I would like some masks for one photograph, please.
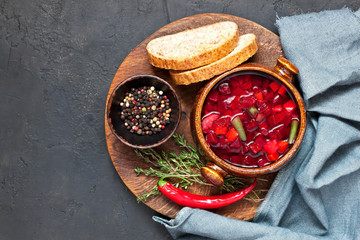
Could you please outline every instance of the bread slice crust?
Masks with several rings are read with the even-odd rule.
[[[146,48],[149,60],[152,65],[159,68],[177,70],[187,70],[197,68],[214,62],[222,58],[228,54],[236,47],[239,37],[239,31],[238,26],[235,22],[225,21],[204,26],[157,38],[152,40],[148,43]]]
[[[232,69],[244,62],[254,55],[257,51],[259,47],[257,41],[256,36],[251,33],[240,36],[238,43],[234,50],[230,53],[224,57],[217,61],[207,65],[195,69],[184,71],[178,71],[170,70],[169,72],[174,82],[179,85],[186,85],[202,81],[207,80],[215,76]]]

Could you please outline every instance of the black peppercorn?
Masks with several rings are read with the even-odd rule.
[[[170,114],[171,110],[170,105],[170,101],[164,93],[165,92],[156,90],[154,86],[145,86],[137,88],[131,88],[129,92],[126,92],[124,98],[120,103],[121,110],[120,114],[126,128],[132,133],[134,133],[140,136],[156,134],[166,128],[166,125],[170,123]]]

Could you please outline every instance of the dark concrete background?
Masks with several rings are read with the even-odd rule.
[[[297,0],[282,1],[276,0],[233,1],[229,0],[188,0],[184,1],[170,0],[83,1],[67,0],[0,0],[0,209],[0,240],[7,239],[147,239],[171,239],[170,235],[162,226],[154,222],[151,217],[158,214],[143,204],[138,204],[134,196],[125,186],[115,171],[107,151],[104,133],[104,108],[108,89],[117,69],[126,56],[142,41],[156,30],[170,22],[184,17],[200,13],[215,12],[230,14],[249,19],[277,33],[275,26],[276,15],[285,16],[328,9],[336,9],[346,6],[354,10],[360,8],[360,0],[305,1]]]

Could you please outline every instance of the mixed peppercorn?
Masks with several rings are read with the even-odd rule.
[[[163,91],[155,89],[155,86],[144,86],[139,88],[131,88],[129,92],[126,92],[124,99],[120,102],[121,110],[121,118],[124,122],[124,126],[132,133],[140,135],[152,135],[160,132],[167,127],[165,126],[170,123],[170,116],[171,112],[170,101]]]

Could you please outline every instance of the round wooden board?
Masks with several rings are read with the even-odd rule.
[[[127,78],[134,75],[145,74],[155,75],[168,81],[174,88],[178,94],[182,105],[182,119],[176,133],[184,134],[189,143],[193,144],[189,121],[190,114],[195,96],[200,89],[207,81],[186,86],[178,86],[173,83],[169,75],[167,70],[159,69],[152,66],[149,62],[147,57],[146,48],[147,43],[152,39],[165,35],[171,34],[182,31],[221,21],[232,21],[237,23],[240,30],[240,34],[250,33],[254,33],[257,37],[259,45],[259,51],[247,62],[253,62],[260,63],[266,66],[271,67],[275,66],[277,58],[283,57],[283,54],[279,37],[275,34],[263,27],[251,21],[239,17],[222,14],[212,14],[201,14],[181,19],[165,26],[157,31],[137,46],[127,57],[118,69],[110,87],[107,99],[116,86]],[[136,197],[152,190],[158,179],[141,175],[137,177],[133,169],[137,167],[147,168],[150,166],[136,156],[133,149],[121,143],[111,131],[106,119],[106,112],[105,115],[105,131],[108,150],[114,166],[119,175],[123,181]],[[210,210],[221,215],[236,219],[247,220],[252,220],[261,201],[247,200],[243,199],[229,206],[213,210]],[[182,207],[174,203],[161,194],[143,203],[157,212],[173,219]],[[189,189],[190,192],[203,195],[217,194],[218,190],[214,187],[204,186],[194,186]],[[275,174],[271,174],[262,177],[264,181],[260,181],[255,189],[268,190],[274,180]],[[156,149],[167,151],[177,149],[171,139]]]

